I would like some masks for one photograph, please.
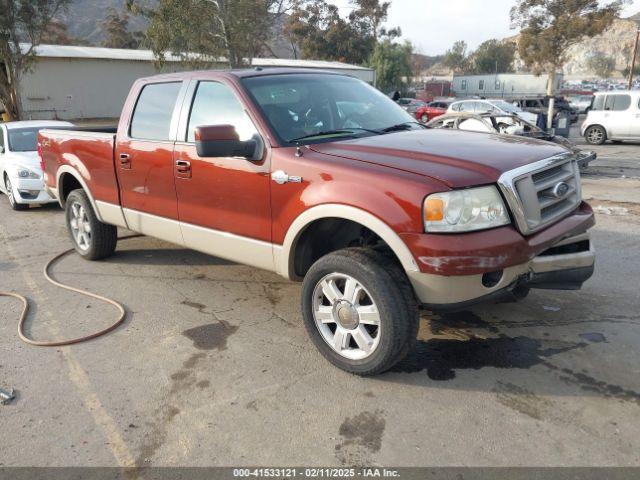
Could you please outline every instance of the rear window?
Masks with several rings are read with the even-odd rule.
[[[136,139],[166,141],[170,139],[170,128],[174,110],[179,92],[182,86],[182,82],[172,82],[170,83],[150,84],[144,87],[138,99],[131,123],[130,132],[130,136]]]
[[[631,103],[631,97],[628,95],[607,95],[605,106],[605,110],[610,111],[625,111],[630,107]]]

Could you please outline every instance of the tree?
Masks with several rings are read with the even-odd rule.
[[[115,8],[110,7],[105,18],[102,22],[102,27],[106,32],[107,38],[102,42],[102,46],[108,48],[135,49],[139,48],[144,36],[141,32],[133,32],[129,31],[129,15],[125,12],[120,13]]]
[[[603,79],[608,79],[611,75],[615,69],[616,65],[616,61],[614,58],[601,55],[595,55],[589,59],[587,63],[589,68],[599,77]]]
[[[631,70],[630,66],[628,66],[623,69],[622,73],[625,78],[627,78],[630,76]],[[636,65],[634,68],[634,77],[640,75],[640,65]]]
[[[474,72],[479,74],[490,73],[506,73],[513,72],[513,63],[515,55],[515,44],[512,42],[503,42],[495,39],[491,39],[481,44],[472,56],[473,68]]]
[[[70,0],[0,0],[0,101],[4,106],[7,114],[14,119],[22,119],[22,106],[20,96],[20,87],[23,75],[32,67],[35,60],[35,49],[42,41],[43,36],[55,16],[68,4]],[[21,47],[20,42],[28,43],[26,47]]]
[[[401,86],[403,82],[403,77],[409,79],[413,74],[412,64],[413,48],[409,42],[401,43],[397,43],[387,37],[376,44],[373,55],[368,65],[376,70],[377,86],[381,91],[401,90]]]
[[[455,73],[466,73],[469,69],[469,58],[467,54],[468,46],[465,41],[456,41],[452,47],[445,54],[443,62],[444,66],[451,69]]]
[[[582,40],[585,36],[592,37],[601,33],[610,26],[628,0],[616,0],[603,5],[597,0],[518,0],[511,12],[512,26],[521,28],[518,50],[521,58],[528,67],[538,74],[546,72],[549,76],[547,93],[550,98],[548,121],[548,128],[552,129],[556,73],[564,65],[567,49]]]
[[[282,15],[287,3],[283,0],[160,0],[154,3],[145,3],[140,0],[127,0],[130,11],[148,18],[147,40],[160,64],[164,61],[166,52],[179,56],[182,61],[193,68],[203,68],[218,62],[222,58],[226,58],[228,65],[233,68],[241,66],[261,52],[269,37],[276,15]]]
[[[346,19],[341,16],[338,7],[324,0],[297,0],[285,28],[285,33],[293,42],[301,46],[302,58],[309,58],[340,61],[357,64],[364,64],[369,60],[380,38],[394,38],[400,35],[399,29],[386,30],[382,25],[388,16],[389,2],[380,3],[379,0],[352,0],[353,10]]]

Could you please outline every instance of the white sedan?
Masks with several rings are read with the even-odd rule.
[[[57,201],[44,190],[43,173],[37,149],[38,133],[41,129],[50,128],[66,128],[74,125],[70,123],[58,121],[20,121],[0,124],[0,191],[7,195],[11,207],[15,210],[26,210],[31,204],[40,205]]]

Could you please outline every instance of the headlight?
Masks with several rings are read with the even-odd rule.
[[[493,228],[510,224],[510,219],[503,201],[496,187],[492,186],[483,187],[433,194],[425,199],[423,208],[425,232],[468,232]]]
[[[40,175],[37,173],[29,169],[25,168],[20,168],[17,170],[18,176],[19,178],[30,179],[40,179]]]

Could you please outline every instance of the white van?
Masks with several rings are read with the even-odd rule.
[[[595,94],[592,106],[582,127],[582,134],[588,143],[594,145],[602,145],[608,140],[616,141],[631,140],[640,140],[640,91],[609,91]]]

